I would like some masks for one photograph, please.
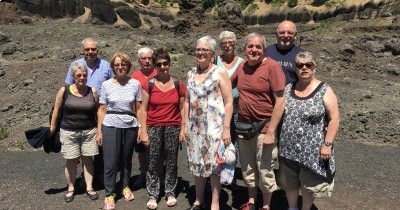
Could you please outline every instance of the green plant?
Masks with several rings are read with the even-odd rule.
[[[5,128],[1,127],[0,128],[0,140],[2,140],[8,137],[8,132]]]
[[[254,12],[259,8],[257,4],[252,3],[248,8],[248,12],[250,13]]]
[[[356,124],[352,123],[351,122],[348,126],[348,131],[351,132],[355,132],[358,128],[358,126]]]
[[[313,0],[312,5],[315,6],[320,6],[324,4],[326,2],[330,0]]]
[[[297,0],[288,0],[288,5],[289,7],[293,7],[297,6],[298,2]]]
[[[205,10],[209,10],[207,9],[214,7],[216,5],[216,1],[214,0],[202,0],[202,5]]]
[[[241,0],[241,5],[244,9],[245,8],[252,3],[253,3],[253,0]]]
[[[336,7],[343,6],[344,4],[344,0],[330,0],[326,2],[325,1],[325,6],[330,7]]]
[[[27,147],[27,142],[25,141],[14,141],[13,143],[12,141],[11,147],[15,149],[21,150],[25,150]]]

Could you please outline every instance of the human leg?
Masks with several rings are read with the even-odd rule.
[[[121,171],[121,177],[123,189],[123,195],[125,199],[125,200],[129,201],[134,199],[134,196],[129,186],[131,173],[132,165],[132,158],[135,145],[137,144],[136,141],[138,133],[138,128],[134,127],[136,128],[125,128],[120,130],[122,130],[123,154],[122,153],[123,160],[122,160],[120,165]]]
[[[180,126],[166,126],[165,128],[164,139],[164,151],[166,163],[165,186],[165,194],[167,198],[170,197],[175,197],[175,191],[177,184],[178,181],[177,176],[177,161],[179,145],[179,141],[178,139],[180,130]]]
[[[149,197],[152,199],[158,198],[160,191],[159,168],[159,164],[158,166],[161,151],[162,149],[162,142],[163,132],[164,128],[159,126],[155,126],[153,127],[149,127],[148,130],[150,141],[150,145],[147,151],[148,153],[148,157],[149,163],[146,176],[146,186]]]
[[[65,174],[68,185],[68,192],[74,192],[74,186],[77,173],[77,170],[78,158],[73,158],[75,159],[67,159],[66,161],[65,170]]]
[[[102,142],[103,147],[104,161],[104,184],[105,192],[106,196],[115,195],[116,177],[118,169],[118,160],[120,156],[121,144],[122,144],[121,139],[121,133],[119,129],[112,127],[108,127],[103,125],[102,128],[103,144]]]
[[[211,208],[213,210],[219,210],[219,200],[220,192],[221,188],[220,177],[214,174],[213,173],[210,177],[212,193],[212,197]]]
[[[238,138],[239,146],[239,158],[242,169],[242,174],[244,181],[244,182],[248,188],[248,194],[249,198],[248,203],[252,204],[254,205],[256,197],[257,197],[257,188],[258,176],[256,160],[256,155],[257,141],[254,139],[248,139]]]
[[[194,176],[195,181],[195,185],[196,197],[194,204],[200,205],[204,204],[204,193],[205,187],[207,180],[207,178],[198,176]]]
[[[314,199],[313,192],[312,192],[308,190],[303,187],[301,188],[302,196],[302,208],[300,209],[305,210],[309,210],[311,207],[314,201]]]

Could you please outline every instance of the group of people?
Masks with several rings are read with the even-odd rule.
[[[161,48],[154,51],[147,47],[138,50],[138,62],[141,68],[131,75],[132,63],[130,56],[122,52],[115,53],[109,63],[97,57],[98,49],[95,39],[89,38],[82,41],[84,57],[72,63],[68,72],[65,86],[58,91],[50,127],[51,134],[55,132],[55,123],[59,110],[62,115],[60,134],[63,155],[66,160],[65,174],[68,182],[68,191],[65,197],[65,202],[71,202],[75,195],[74,183],[76,178],[78,160],[82,161],[87,194],[90,199],[95,200],[99,197],[92,185],[93,177],[104,177],[105,199],[105,209],[115,209],[115,196],[120,192],[126,201],[134,200],[134,195],[129,186],[133,151],[139,152],[140,169],[145,177],[148,196],[147,209],[156,209],[160,198],[161,183],[163,183],[167,205],[171,207],[177,204],[175,192],[177,184],[177,161],[179,145],[186,142],[188,167],[195,180],[196,198],[189,210],[208,209],[218,210],[222,178],[222,171],[236,165],[235,155],[239,161],[244,181],[248,189],[248,201],[240,207],[246,210],[255,209],[258,188],[262,193],[262,209],[270,209],[271,195],[279,186],[285,190],[289,210],[299,209],[297,200],[300,190],[303,198],[302,209],[310,209],[315,197],[330,196],[333,189],[335,169],[335,163],[333,146],[339,123],[339,113],[337,99],[331,87],[315,77],[316,67],[315,56],[294,45],[297,32],[295,24],[290,21],[284,21],[278,25],[276,33],[277,43],[267,47],[264,36],[258,33],[250,33],[245,40],[244,53],[246,58],[238,57],[236,50],[237,42],[235,34],[229,31],[221,32],[218,40],[221,54],[217,55],[217,41],[208,35],[196,40],[195,51],[197,65],[188,71],[186,84],[170,74],[171,58],[167,51]],[[101,152],[105,171],[98,175],[94,172],[93,157]],[[211,207],[205,207],[205,188],[208,178],[211,185]],[[116,176],[119,171],[122,190],[116,189]],[[276,181],[274,170],[279,160],[279,182]],[[232,147],[235,154],[233,159],[227,156]]]

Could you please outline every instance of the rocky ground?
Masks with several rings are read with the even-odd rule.
[[[332,86],[339,99],[341,118],[340,132],[337,138],[338,146],[339,171],[337,177],[337,192],[332,199],[322,199],[318,206],[322,209],[377,209],[396,209],[399,205],[400,173],[395,163],[398,159],[400,138],[400,109],[398,105],[400,100],[400,20],[390,17],[380,19],[337,22],[325,22],[303,25],[299,24],[297,44],[317,54],[317,75]],[[37,16],[23,16],[10,12],[6,16],[3,9],[1,12],[0,31],[0,127],[5,128],[9,134],[7,138],[0,140],[0,149],[7,155],[2,155],[0,182],[1,189],[5,189],[0,194],[0,209],[19,208],[42,209],[34,203],[43,198],[50,207],[44,209],[69,208],[52,204],[51,197],[43,194],[43,190],[36,192],[35,199],[24,202],[17,189],[30,192],[44,187],[37,185],[49,183],[39,177],[28,177],[29,188],[18,181],[24,180],[23,173],[36,174],[37,170],[23,167],[32,156],[34,160],[46,162],[40,169],[43,176],[52,176],[53,164],[45,165],[54,157],[59,163],[59,176],[51,182],[58,187],[63,183],[62,172],[62,161],[59,156],[44,156],[38,151],[31,151],[25,142],[23,130],[47,124],[49,112],[54,101],[56,91],[63,83],[68,66],[72,60],[80,57],[80,41],[84,38],[90,36],[98,38],[103,58],[109,58],[115,51],[126,51],[137,61],[136,51],[142,46],[165,47],[170,51],[173,57],[172,73],[181,78],[194,63],[194,50],[195,40],[207,33],[216,37],[221,30],[217,27],[197,27],[189,33],[185,30],[172,31],[167,28],[155,28],[151,30],[136,29],[120,26],[81,24],[72,23],[73,18],[48,19]],[[274,42],[275,24],[265,26],[247,27],[248,32],[257,31],[265,34],[269,44]],[[238,54],[243,55],[242,49],[244,36],[239,35]],[[215,25],[213,21],[206,18],[203,22]],[[8,195],[9,193],[18,194],[15,198]],[[9,201],[17,201],[13,208]],[[57,195],[57,199],[62,199],[62,193]],[[239,204],[234,203],[233,207],[237,208]],[[94,209],[102,206],[92,205]],[[20,150],[30,150],[25,153]]]

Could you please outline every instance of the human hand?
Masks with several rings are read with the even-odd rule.
[[[138,139],[138,143],[141,143],[146,146],[149,146],[150,142],[149,137],[147,132],[142,132],[141,137],[142,138]]]
[[[222,136],[221,137],[223,141],[226,146],[230,144],[231,142],[230,128],[228,127],[224,127],[222,132]]]
[[[266,145],[270,145],[274,144],[275,140],[275,133],[273,132],[269,133],[267,133],[264,135],[263,144]]]
[[[101,132],[97,132],[96,139],[97,144],[100,146],[102,146],[102,133]]]
[[[332,152],[332,146],[327,146],[323,144],[321,148],[321,150],[320,155],[322,160],[329,160],[331,158]]]
[[[182,124],[179,136],[179,141],[182,142],[187,142],[188,138],[188,129],[187,124]]]

